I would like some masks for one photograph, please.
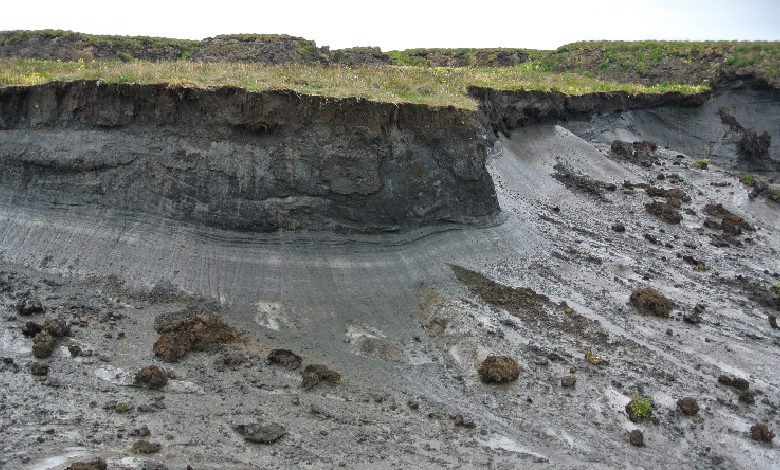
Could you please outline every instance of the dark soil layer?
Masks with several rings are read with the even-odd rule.
[[[282,230],[334,230],[344,232],[378,232],[454,223],[484,222],[499,211],[493,183],[485,168],[485,150],[475,136],[475,113],[463,109],[371,102],[359,99],[326,99],[283,90],[256,93],[237,88],[199,89],[161,85],[110,85],[81,81],[65,83],[55,82],[33,87],[7,87],[0,89],[0,156],[3,187],[32,195],[39,201],[65,202],[163,214],[167,217],[224,228],[263,232]]]

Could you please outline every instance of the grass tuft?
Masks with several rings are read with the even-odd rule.
[[[161,83],[194,87],[203,87],[229,85],[256,91],[275,89],[291,89],[301,93],[339,98],[354,97],[386,102],[411,102],[437,106],[452,106],[476,110],[477,103],[466,95],[467,86],[479,86],[507,90],[529,89],[536,90],[556,90],[572,96],[590,92],[622,90],[631,93],[658,93],[674,91],[690,94],[707,90],[707,86],[670,83],[648,86],[611,82],[571,73],[556,73],[544,70],[542,66],[529,63],[503,68],[462,68],[399,66],[345,68],[295,64],[269,65],[239,63],[149,62],[135,60],[124,62],[68,62],[22,59],[0,59],[0,86],[33,85],[54,81],[97,80],[108,83]]]

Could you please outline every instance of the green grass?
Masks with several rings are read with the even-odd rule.
[[[675,84],[663,84],[650,87],[604,81],[576,74],[547,72],[537,65],[529,63],[507,68],[458,68],[398,66],[345,68],[288,64],[276,66],[231,63],[151,62],[135,60],[128,62],[66,62],[19,59],[0,59],[0,86],[38,84],[52,81],[95,80],[111,83],[162,83],[195,87],[230,85],[257,91],[273,89],[291,89],[303,93],[339,98],[355,97],[387,102],[410,102],[475,109],[477,104],[465,94],[468,86],[480,86],[508,90],[528,89],[537,90],[556,90],[573,95],[597,91],[623,90],[632,93],[657,93],[669,91],[692,93],[703,91],[707,87]]]
[[[652,412],[652,407],[650,398],[644,397],[640,397],[636,391],[627,406],[640,420],[646,418],[650,416]]]

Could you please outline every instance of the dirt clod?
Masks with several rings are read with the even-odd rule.
[[[503,383],[513,381],[519,377],[520,369],[516,361],[509,357],[505,356],[490,355],[484,360],[479,369],[479,374],[483,383]]]
[[[36,313],[42,313],[45,311],[40,300],[33,298],[26,298],[17,303],[17,310],[20,316],[29,316]]]
[[[766,442],[771,442],[775,435],[772,431],[770,431],[766,425],[760,425],[756,424],[758,425],[754,425],[750,428],[751,434],[751,438],[755,440],[760,440]]]
[[[135,382],[140,385],[145,385],[152,389],[161,389],[168,383],[168,377],[166,373],[156,365],[150,365],[138,371],[135,377]]]
[[[22,328],[22,334],[26,337],[33,338],[39,333],[43,330],[43,326],[37,323],[33,322],[27,322]]]
[[[266,363],[269,364],[276,364],[285,366],[294,369],[299,368],[302,362],[302,357],[294,353],[289,349],[275,349],[267,356]]]
[[[641,430],[632,430],[629,436],[629,441],[631,445],[637,446],[639,447],[644,446],[644,436]]]
[[[649,287],[632,292],[629,302],[640,312],[646,315],[650,315],[662,318],[669,318],[669,313],[673,308],[670,301],[657,291]]]
[[[680,224],[682,217],[678,209],[668,202],[661,202],[655,201],[644,205],[647,212],[665,221],[670,224],[675,225]]]
[[[246,425],[238,425],[234,427],[234,430],[243,436],[249,442],[263,444],[271,444],[275,442],[286,433],[285,428],[277,424],[272,424],[267,426],[263,426],[258,424],[250,424]]]
[[[35,362],[31,365],[30,370],[31,374],[37,376],[44,376],[48,375],[49,369],[48,364],[37,362]]]
[[[142,439],[133,444],[132,449],[134,452],[146,454],[156,453],[159,452],[162,446],[157,443],[151,443],[146,440]]]
[[[43,359],[50,356],[53,352],[57,343],[57,339],[55,338],[46,331],[42,331],[34,338],[32,347],[35,357]]]
[[[237,339],[237,335],[234,329],[228,326],[220,319],[208,313],[203,313],[190,319],[185,320],[170,327],[164,329],[153,347],[154,354],[169,362],[173,362],[181,357],[191,350],[198,351],[214,352],[220,348],[223,342],[233,341]]]
[[[572,387],[576,384],[576,380],[577,380],[575,376],[566,376],[562,378],[561,379],[561,386],[566,387]]]
[[[302,373],[302,388],[307,389],[311,389],[320,382],[324,382],[332,384],[335,384],[341,380],[341,375],[337,372],[330,370],[327,366],[320,364],[309,364],[304,369]]]
[[[686,397],[677,401],[677,405],[678,409],[685,415],[696,415],[699,411],[699,407],[695,399],[691,397]]]

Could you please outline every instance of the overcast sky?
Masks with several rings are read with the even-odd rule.
[[[0,30],[33,29],[63,29],[86,33],[155,36],[195,39],[230,33],[267,33],[288,34],[315,40],[319,46],[338,48],[358,46],[379,46],[385,51],[421,47],[471,48],[490,47],[512,47],[542,49],[554,49],[564,44],[591,39],[630,40],[653,39],[678,40],[730,39],[751,40],[780,40],[780,0],[680,0],[644,1],[622,0],[505,1],[431,2],[413,0],[261,1],[174,2],[143,0],[114,2],[104,0],[4,1],[0,18]]]

